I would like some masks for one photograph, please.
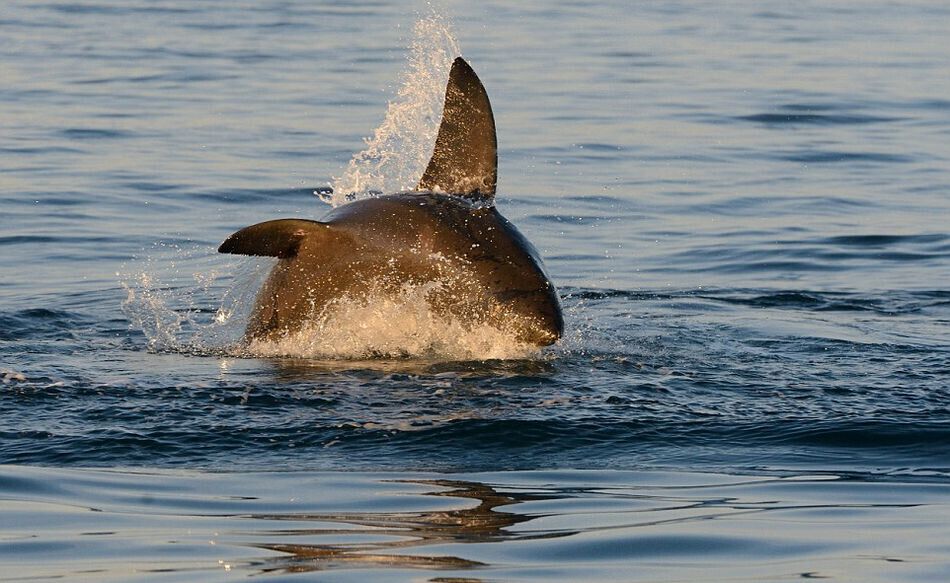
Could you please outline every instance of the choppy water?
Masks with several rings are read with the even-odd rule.
[[[759,2],[695,3],[443,3],[421,42],[412,31],[428,7],[386,2],[143,2],[10,2],[0,10],[0,459],[0,579],[205,580],[264,574],[271,580],[777,580],[820,576],[835,580],[938,581],[950,577],[950,304],[950,69],[943,41],[950,10],[938,2],[840,4]],[[352,156],[377,143],[401,154],[394,165],[363,166],[371,188],[411,182],[428,116],[418,114],[445,73],[436,66],[455,42],[479,73],[492,99],[499,132],[499,208],[537,245],[563,298],[568,332],[561,345],[526,358],[482,360],[476,342],[462,361],[430,350],[410,359],[241,358],[225,351],[268,264],[215,254],[218,243],[237,228],[272,217],[318,217],[327,207],[312,195],[316,187],[352,183]],[[413,112],[403,127],[386,121]]]

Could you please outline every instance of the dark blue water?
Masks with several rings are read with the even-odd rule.
[[[6,316],[5,349],[19,346],[18,358],[36,363],[6,374],[4,390],[4,462],[30,464],[183,466],[222,469],[298,468],[483,470],[487,469],[676,467],[690,469],[814,468],[946,474],[950,441],[946,347],[939,344],[940,323],[932,320],[947,310],[946,294],[921,292],[888,299],[841,293],[729,291],[649,294],[565,289],[570,316],[581,321],[562,347],[533,360],[434,362],[419,359],[342,362],[296,359],[241,359],[148,352],[119,322],[99,323],[69,311],[25,310]],[[98,334],[118,338],[87,341]]]
[[[774,580],[821,576],[839,580],[936,581],[949,577],[950,460],[950,68],[943,42],[950,11],[940,2],[835,6],[765,2],[547,5],[541,2],[440,5],[435,21],[426,7],[385,2],[90,2],[8,2],[0,12],[0,460],[0,556],[10,578],[201,580],[267,573],[271,579],[384,580]],[[364,136],[387,151],[386,163],[361,157],[356,169],[385,189],[410,183],[435,122],[420,109],[445,73],[437,64],[457,46],[474,66],[491,95],[499,133],[499,208],[538,246],[565,305],[567,334],[560,344],[536,354],[512,353],[490,337],[446,348],[444,331],[432,330],[421,345],[392,349],[391,313],[360,315],[372,330],[365,339],[346,329],[320,347],[285,346],[287,358],[260,357],[231,349],[268,262],[216,255],[216,246],[235,229],[278,216],[318,218],[329,208],[312,194],[317,187],[348,185]]]

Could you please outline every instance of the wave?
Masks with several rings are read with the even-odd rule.
[[[762,113],[735,117],[736,120],[752,122],[767,125],[776,125],[780,126],[793,125],[847,125],[884,123],[897,121],[901,118],[849,113],[817,113],[813,111],[788,108],[788,111]]]
[[[866,311],[884,315],[918,313],[929,308],[946,306],[950,297],[950,290],[880,290],[876,292],[849,292],[806,290],[735,289],[651,290],[634,291],[611,289],[596,289],[564,287],[561,293],[566,301],[600,300],[613,301],[641,301],[662,302],[680,299],[693,300],[710,300],[714,302],[760,308],[776,308],[817,312],[830,311]]]
[[[92,320],[88,317],[78,313],[59,309],[37,308],[31,308],[23,310],[7,311],[0,311],[0,341],[46,340],[51,339],[76,338],[78,330],[91,324]]]
[[[770,419],[740,420],[703,419],[693,415],[640,415],[630,419],[594,417],[575,419],[541,418],[487,418],[456,413],[452,418],[431,418],[424,410],[409,418],[380,421],[319,420],[305,413],[303,401],[288,408],[236,389],[228,399],[244,393],[243,419],[204,413],[201,420],[187,410],[199,406],[201,393],[191,395],[184,390],[158,415],[106,398],[127,419],[122,426],[78,428],[71,419],[60,429],[49,428],[44,417],[38,419],[43,428],[0,432],[5,444],[0,463],[97,466],[136,465],[250,469],[258,465],[290,464],[297,469],[344,466],[350,469],[421,468],[451,470],[620,467],[625,468],[701,466],[754,469],[764,462],[774,467],[823,464],[843,470],[849,467],[911,468],[950,473],[950,423],[919,420],[788,417],[777,415]],[[327,397],[308,400],[306,406],[318,409],[333,408],[335,400]],[[372,399],[364,406],[379,407]],[[278,402],[289,399],[274,395]]]
[[[563,287],[569,333],[559,346],[526,357],[494,353],[509,360],[486,360],[481,347],[440,354],[427,345],[467,336],[430,318],[418,297],[407,295],[408,305],[357,305],[320,338],[300,338],[278,348],[275,359],[227,348],[244,332],[236,311],[216,324],[222,305],[241,306],[236,289],[223,304],[232,283],[254,279],[234,273],[197,281],[191,277],[202,257],[177,258],[181,276],[159,283],[160,272],[144,269],[151,281],[128,280],[133,296],[130,315],[141,331],[122,332],[123,322],[90,315],[90,305],[104,303],[102,293],[74,298],[77,309],[29,309],[0,311],[6,342],[0,342],[0,356],[18,355],[0,370],[0,408],[30,422],[0,427],[0,464],[199,466],[222,469],[265,467],[471,469],[581,467],[777,468],[810,467],[949,470],[946,378],[950,344],[939,335],[950,301],[950,290],[851,292],[764,289],[636,290]],[[374,359],[340,361],[318,356],[321,341],[336,349],[375,346]],[[419,353],[407,354],[386,332],[411,332]],[[33,352],[62,354],[52,366],[27,358]],[[109,359],[107,375],[89,359]],[[492,337],[474,334],[468,340],[492,344]]]

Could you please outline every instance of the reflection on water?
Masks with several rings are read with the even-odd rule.
[[[0,466],[0,559],[6,580],[69,578],[177,580],[186,575],[206,582],[267,574],[283,577],[330,571],[376,581],[536,581],[779,580],[818,577],[868,581],[941,580],[949,569],[946,524],[950,523],[947,485],[922,478],[899,480],[884,475],[764,477],[680,473],[560,471],[471,474],[390,474],[331,472],[202,473],[69,470]]]
[[[437,486],[451,490],[432,492],[428,495],[477,500],[478,505],[473,508],[455,510],[397,513],[324,514],[310,515],[259,515],[254,517],[266,520],[316,521],[322,523],[338,523],[360,527],[357,531],[350,529],[322,529],[277,531],[283,536],[351,536],[355,533],[369,532],[375,537],[393,537],[394,540],[325,544],[301,544],[267,543],[255,545],[260,548],[287,553],[292,556],[269,559],[264,571],[282,570],[290,572],[314,571],[350,566],[407,567],[423,569],[465,569],[488,566],[481,562],[454,556],[437,556],[394,554],[397,550],[447,543],[479,543],[524,540],[554,536],[570,536],[570,532],[540,534],[511,532],[504,529],[513,525],[532,520],[530,516],[494,510],[499,507],[531,500],[541,500],[557,496],[522,493],[501,493],[491,486],[474,482],[446,480],[410,480],[404,482]]]
[[[920,557],[903,557],[889,549],[829,557],[827,549],[844,549],[835,515],[861,519],[867,524],[888,523],[905,510],[915,514],[921,507],[944,514],[947,505],[926,502],[894,503],[884,489],[874,494],[860,493],[861,485],[844,500],[835,491],[842,484],[835,475],[782,479],[693,476],[685,481],[656,486],[623,486],[616,484],[558,487],[538,483],[497,486],[466,480],[395,480],[402,483],[439,487],[424,495],[473,500],[478,504],[473,508],[411,512],[379,512],[253,515],[258,520],[337,525],[333,527],[268,530],[267,537],[331,537],[332,542],[307,544],[280,542],[256,543],[250,546],[284,553],[253,566],[263,572],[299,573],[340,569],[485,570],[491,573],[505,567],[513,546],[495,556],[457,545],[516,542],[523,551],[513,554],[524,562],[541,564],[545,561],[622,563],[644,560],[703,560],[728,563],[743,560],[746,553],[776,562],[776,566],[765,571],[791,578],[834,578],[834,573],[849,562],[872,563],[930,562]],[[783,532],[761,530],[763,513],[775,514],[775,520],[789,522]],[[799,489],[800,500],[777,499],[768,491],[792,493]],[[484,581],[466,576],[427,579],[441,582]],[[520,505],[521,512],[503,511],[499,507]],[[823,535],[813,533],[816,527],[832,530]],[[448,544],[458,551],[445,553]]]

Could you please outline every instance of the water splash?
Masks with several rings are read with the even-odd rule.
[[[402,83],[396,98],[389,103],[384,121],[375,131],[372,137],[365,140],[366,148],[353,156],[342,176],[333,180],[333,192],[319,193],[321,199],[336,207],[355,199],[370,197],[379,194],[413,190],[424,172],[432,153],[443,108],[444,92],[452,62],[461,53],[448,21],[439,15],[431,15],[419,20],[414,27],[407,70],[403,74]]]
[[[326,359],[429,358],[457,360],[525,358],[538,355],[539,348],[515,340],[516,321],[500,327],[470,321],[431,307],[433,288],[453,283],[446,281],[403,285],[398,289],[357,298],[341,298],[322,314],[316,314],[301,330],[276,340],[255,340],[246,344],[242,338],[258,291],[274,261],[240,259],[226,270],[215,266],[222,260],[207,254],[207,249],[186,250],[174,245],[157,244],[141,267],[121,276],[127,296],[122,308],[132,325],[144,333],[150,350],[258,357],[286,357]],[[342,177],[334,179],[332,190],[317,191],[322,200],[334,206],[386,192],[410,191],[416,186],[431,156],[442,112],[445,87],[453,60],[461,53],[448,21],[439,15],[429,15],[415,23],[408,62],[397,97],[389,103],[384,121],[366,141],[366,148],[352,157]]]
[[[255,294],[267,273],[273,260],[241,258],[222,268],[220,257],[209,255],[204,247],[185,247],[159,241],[141,260],[135,261],[118,275],[127,295],[121,307],[132,328],[139,330],[145,335],[149,350],[177,352],[215,352],[237,341],[242,335]]]
[[[454,281],[449,273],[439,280],[415,284],[404,283],[395,289],[380,290],[356,297],[341,297],[322,313],[317,314],[300,330],[275,340],[256,340],[245,344],[243,337],[258,290],[273,265],[273,259],[239,258],[222,268],[220,256],[209,256],[202,247],[184,248],[173,244],[157,243],[145,258],[119,276],[127,295],[122,308],[132,327],[145,335],[148,348],[153,351],[255,357],[282,357],[333,360],[349,359],[412,358],[448,360],[519,359],[539,355],[539,348],[515,340],[516,319],[510,319],[510,326],[495,326],[471,321],[432,307],[433,297],[452,287]]]
[[[403,284],[398,290],[373,293],[361,298],[342,298],[323,314],[315,316],[303,329],[274,340],[254,340],[244,350],[244,355],[336,359],[415,358],[463,360],[510,359],[528,358],[539,354],[538,347],[517,341],[512,330],[487,324],[470,322],[431,307],[431,295],[438,292],[441,282],[429,282],[420,284]]]

